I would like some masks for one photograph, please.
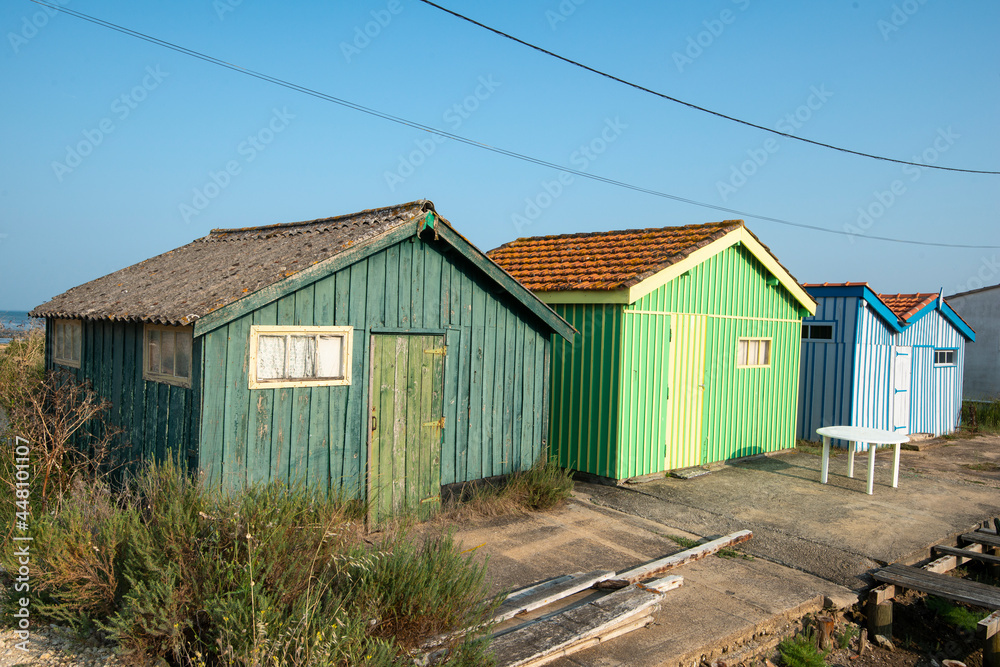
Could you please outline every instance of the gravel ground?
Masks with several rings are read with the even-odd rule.
[[[26,652],[14,647],[20,640],[11,629],[3,628],[0,632],[0,667],[12,667],[16,665],[33,666],[57,666],[115,667],[125,664],[114,655],[112,646],[99,643],[95,639],[80,640],[70,629],[52,625],[32,628]]]

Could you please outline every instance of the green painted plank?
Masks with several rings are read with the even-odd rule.
[[[272,398],[270,473],[270,481],[288,483],[291,478],[291,450],[293,395],[292,388],[280,388],[273,390]],[[276,325],[290,325],[294,322],[295,310],[294,294],[279,298],[276,305]]]
[[[290,483],[307,482],[309,477],[308,466],[310,458],[310,441],[311,405],[314,389],[309,387],[292,388],[292,407],[290,445]],[[293,322],[298,326],[313,326],[314,287],[310,285],[302,288],[294,294],[294,305]]]
[[[414,251],[416,239],[412,237],[397,246],[399,255],[397,277],[397,289],[396,326],[403,328],[408,328],[412,326],[412,316],[413,304],[411,300],[411,295],[413,280],[413,272],[412,268]]]
[[[504,376],[502,367],[498,368],[496,362],[496,340],[498,301],[491,295],[486,295],[484,307],[485,312],[484,331],[484,339],[482,348],[483,368],[482,397],[480,410],[482,415],[481,438],[484,461],[490,457],[490,472],[484,476],[499,474],[500,467],[497,461],[485,454],[496,452],[494,432],[494,420],[498,405],[495,400],[497,385],[502,383]],[[474,316],[478,306],[474,306]],[[472,405],[476,405],[474,398]]]
[[[485,313],[485,293],[471,281],[466,284],[463,280],[463,319],[467,318],[472,334],[472,354],[470,384],[470,408],[468,424],[468,475],[472,478],[488,477],[492,475],[492,460],[485,448],[483,435],[484,405],[484,394],[490,390],[484,384],[484,356],[485,322],[483,318]],[[471,306],[466,317],[464,306],[467,302],[466,297]]]
[[[132,341],[133,354],[135,361],[134,373],[130,379],[133,408],[130,435],[132,442],[130,458],[137,470],[141,466],[145,450],[146,392],[146,383],[142,376],[143,366],[144,344],[141,325],[136,325],[136,332]]]
[[[385,308],[386,293],[385,295],[386,256],[380,253],[368,258],[367,304],[366,315],[366,322],[369,327],[385,326],[386,321]]]
[[[489,454],[498,470],[493,474],[501,474],[504,442],[503,422],[505,405],[509,399],[509,387],[513,381],[512,372],[512,360],[507,359],[506,338],[506,331],[512,315],[502,304],[498,304],[494,324],[489,334],[493,349],[488,361],[493,365],[496,380],[490,388],[491,394],[491,409],[489,415],[489,428],[491,435]]]
[[[394,376],[391,389],[392,417],[392,428],[390,456],[392,472],[391,485],[392,510],[393,515],[399,515],[406,508],[406,450],[408,429],[406,407],[406,395],[407,377],[410,362],[408,340],[408,336],[392,336],[393,340],[392,350],[393,358],[391,362]]]
[[[420,242],[419,246],[423,264],[423,272],[419,279],[423,300],[423,306],[421,314],[421,326],[431,328],[447,326],[450,320],[443,318],[444,304],[449,303],[448,287],[443,281],[443,271],[444,261],[442,256],[430,246]]]
[[[444,371],[444,390],[443,407],[445,419],[440,467],[441,484],[450,484],[456,482],[455,469],[457,434],[457,410],[458,406],[457,395],[459,381],[457,352],[460,348],[460,332],[456,329],[448,329],[445,336],[447,350]]]
[[[511,370],[513,385],[513,401],[511,407],[513,418],[513,423],[509,438],[509,446],[505,446],[503,454],[503,473],[511,472],[514,468],[514,463],[520,459],[520,451],[524,425],[523,421],[526,410],[524,389],[525,365],[527,354],[525,342],[528,328],[524,320],[518,319],[515,332],[514,349],[514,366]]]
[[[400,300],[399,296],[400,268],[400,245],[396,244],[388,248],[380,254],[384,257],[384,287],[383,291],[385,304],[382,322],[385,326],[399,326],[399,308]]]
[[[223,466],[224,474],[221,482],[224,489],[236,489],[246,483],[247,463],[248,425],[250,405],[248,382],[248,367],[250,318],[242,317],[228,324],[228,340],[224,410],[225,428],[223,443]]]
[[[439,429],[428,429],[431,439],[431,455],[429,479],[426,487],[428,495],[437,495],[438,503],[426,506],[428,513],[435,511],[440,508],[441,474],[441,450],[443,435]],[[443,355],[431,355],[432,379],[431,416],[433,420],[439,419],[443,415],[444,405],[444,376],[446,361]],[[436,347],[444,342],[441,337],[437,337],[430,342]]]
[[[505,349],[505,372],[503,414],[503,431],[501,458],[508,462],[513,454],[513,443],[515,424],[515,407],[519,398],[518,393],[519,361],[517,357],[517,342],[519,331],[519,326],[523,326],[523,321],[512,312],[508,312],[507,322],[504,341]]]
[[[112,358],[111,371],[112,375],[111,392],[112,408],[109,416],[116,426],[121,426],[125,423],[123,414],[124,406],[122,387],[123,387],[124,363],[124,352],[125,322],[113,322],[112,327],[113,340],[112,345]]]
[[[393,456],[395,419],[394,414],[395,405],[394,400],[396,355],[395,350],[395,336],[373,336],[377,349],[376,365],[380,370],[380,383],[374,390],[378,393],[378,404],[375,414],[377,421],[375,432],[378,436],[378,448],[372,448],[373,465],[377,462],[377,471],[372,480],[372,490],[379,520],[391,515],[393,506],[393,483],[394,465]]]
[[[155,457],[157,461],[162,461],[166,460],[167,452],[167,434],[169,414],[170,398],[170,392],[171,386],[164,383],[153,383],[157,397],[157,402],[155,435]]]
[[[313,326],[331,326],[335,324],[336,290],[337,275],[333,274],[316,282],[313,288]]]
[[[405,386],[396,386],[397,416],[401,408],[403,416],[403,432],[402,437],[404,444],[401,452],[397,454],[404,462],[403,476],[405,483],[405,507],[411,511],[419,508],[420,502],[425,496],[423,487],[427,482],[426,466],[422,465],[423,453],[425,449],[424,424],[428,421],[421,411],[421,389],[422,371],[429,355],[425,355],[424,350],[430,348],[429,344],[425,345],[426,337],[414,335],[402,337],[406,342]],[[403,364],[397,359],[397,368]]]
[[[301,287],[344,268],[365,260],[367,256],[397,243],[415,234],[416,222],[405,224],[391,231],[360,243],[328,259],[311,266],[279,282],[261,289],[202,317],[195,322],[195,335],[200,336],[282,297],[293,293]]]
[[[190,390],[186,388],[174,386],[168,386],[168,397],[167,436],[166,441],[167,455],[176,458],[183,462],[186,456],[185,447],[187,422]]]
[[[326,492],[330,487],[330,449],[329,436],[330,400],[331,392],[337,388],[325,386],[312,388],[309,409],[308,442],[308,475],[307,482],[310,488],[317,489]]]
[[[411,270],[409,288],[410,318],[410,325],[415,328],[420,328],[424,326],[424,299],[426,282],[424,258],[427,251],[426,246],[421,242],[417,241],[411,245]],[[429,289],[437,292],[439,285],[435,285]]]
[[[358,453],[367,446],[365,428],[352,433],[347,430],[349,394],[367,392],[367,373],[356,373],[352,367],[352,385],[331,387],[328,413],[329,455],[329,472],[331,489],[338,493],[348,493],[344,476],[346,456],[352,456],[356,461]],[[351,284],[351,270],[348,268],[337,273],[334,294],[334,323],[339,326],[350,324]],[[355,331],[353,353],[357,355],[356,350],[363,349],[363,345],[357,345],[364,337],[363,332]]]
[[[228,327],[221,327],[204,336],[204,378],[202,383],[204,390],[202,402],[203,407],[202,432],[199,456],[201,467],[205,472],[207,483],[211,486],[221,485],[224,471],[223,446],[225,435],[226,376],[228,345]]]
[[[426,519],[440,508],[442,430],[436,426],[424,426],[438,421],[444,415],[444,375],[446,360],[442,355],[424,354],[420,366],[419,413],[421,417],[419,466],[421,473],[421,482],[418,493],[419,503],[419,517]],[[421,347],[425,349],[438,348],[445,343],[445,337],[421,337]]]
[[[275,389],[271,389],[249,390],[248,437],[246,461],[247,465],[247,483],[266,483],[272,481],[273,472],[272,465],[272,426]],[[277,303],[271,303],[252,313],[251,325],[277,325]]]
[[[458,359],[458,375],[456,417],[455,421],[456,437],[454,469],[454,482],[464,482],[472,479],[468,464],[469,450],[470,383],[471,379],[470,373],[472,349],[471,340],[471,330],[460,327],[457,353]]]
[[[135,400],[136,354],[135,338],[136,324],[130,324],[124,327],[121,348],[122,368],[120,389],[122,404],[120,420],[120,425],[124,429],[121,437],[124,448],[118,455],[128,467],[134,471],[132,452],[134,445],[132,437],[134,424]]]

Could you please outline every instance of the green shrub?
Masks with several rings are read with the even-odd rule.
[[[462,555],[448,534],[415,543],[401,532],[374,544],[366,542],[358,505],[301,488],[267,485],[230,493],[211,491],[172,462],[148,467],[119,498],[111,495],[103,483],[74,486],[64,503],[33,522],[34,611],[42,618],[61,621],[82,629],[98,626],[137,665],[162,657],[182,665],[412,665],[410,654],[431,638],[472,627],[473,632],[445,642],[447,665],[490,665],[486,623],[495,604],[484,581],[485,567]]]
[[[555,508],[571,496],[573,489],[572,471],[561,469],[554,460],[542,460],[526,471],[515,472],[498,484],[474,484],[470,493],[463,493],[446,507],[442,517],[449,520],[458,520],[476,517],[490,517],[515,514],[523,514],[530,511],[543,511]]]
[[[970,632],[975,632],[979,621],[982,616],[974,613],[964,606],[957,605],[945,599],[935,596],[927,596],[926,601],[927,606],[943,621],[950,626]]]
[[[961,419],[962,429],[972,433],[1000,433],[1000,400],[995,400],[991,402],[963,401],[961,412]]]
[[[800,633],[793,637],[787,638],[779,644],[778,648],[782,664],[786,667],[826,667],[826,657],[830,651],[822,651],[817,648],[815,636],[811,628],[809,631]]]

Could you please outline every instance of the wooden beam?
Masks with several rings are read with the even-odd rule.
[[[897,563],[873,572],[873,577],[879,581],[940,596],[955,601],[963,602],[989,609],[1000,609],[1000,588],[980,583],[939,574]]]
[[[997,548],[1000,548],[1000,537],[994,533],[989,533],[985,531],[977,531],[973,533],[965,533],[960,536],[960,540],[969,543],[976,543]]]
[[[1000,610],[997,610],[985,618],[979,621],[977,625],[977,637],[984,640],[991,638],[1000,631]]]
[[[677,575],[669,575],[649,583],[643,584],[644,588],[655,590],[660,593],[664,593],[670,590],[673,590],[683,585],[684,577]]]
[[[948,571],[969,561],[976,561],[994,564],[1000,564],[1000,557],[982,553],[984,547],[979,544],[971,544],[964,548],[953,547],[942,545],[937,545],[932,547],[932,551],[939,553],[946,554],[946,557],[952,557],[956,562],[956,564],[944,571]],[[943,557],[937,560],[944,560]]]
[[[752,532],[748,530],[742,530],[731,534],[651,562],[616,575],[615,578],[634,583],[656,576],[676,567],[698,560],[728,547],[748,541],[752,538]]]
[[[871,590],[868,595],[868,603],[875,605],[880,604],[886,601],[893,599],[898,593],[897,587],[890,584],[884,584]]]
[[[498,608],[493,621],[498,623],[511,618],[521,613],[537,609],[592,587],[596,583],[613,575],[613,571],[594,571],[587,573],[576,573],[545,582],[511,593],[507,598]]]

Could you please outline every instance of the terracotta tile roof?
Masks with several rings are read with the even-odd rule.
[[[488,256],[529,289],[536,291],[588,290],[609,291],[631,287],[662,270],[684,259],[696,250],[745,225],[740,219],[720,222],[672,227],[521,238],[488,252]]]
[[[901,321],[906,322],[923,308],[930,303],[939,297],[939,293],[918,293],[914,294],[878,294],[878,297],[899,317]]]
[[[310,221],[232,229],[218,229],[186,245],[73,288],[34,309],[32,316],[124,320],[178,325],[191,323],[208,313],[338,254],[358,244],[403,225],[434,209],[431,202],[422,200],[400,205]]]

